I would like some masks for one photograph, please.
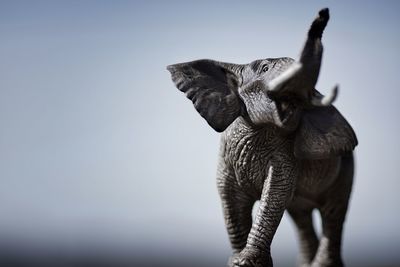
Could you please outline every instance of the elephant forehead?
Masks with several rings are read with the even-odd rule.
[[[255,78],[261,74],[268,80],[270,80],[276,77],[286,70],[290,65],[294,63],[294,59],[287,57],[283,57],[281,58],[269,58],[256,60],[246,65],[242,72],[243,84],[250,82]],[[262,74],[262,68],[265,66],[269,67],[267,72]]]
[[[286,57],[282,58],[280,58],[272,59],[272,61],[271,66],[266,74],[268,80],[271,80],[275,78],[281,74],[291,66],[295,61],[296,60]]]

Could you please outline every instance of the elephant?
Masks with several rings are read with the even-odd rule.
[[[320,70],[323,48],[321,41],[323,32],[329,19],[329,8],[321,9],[311,25],[298,61],[287,57],[256,60],[248,64],[234,64],[205,59],[171,65],[167,67],[177,88],[189,98],[198,112],[214,130],[221,133],[220,149],[217,171],[217,185],[222,204],[224,218],[233,253],[228,262],[228,266],[242,267],[247,266],[256,267],[273,266],[271,254],[271,243],[285,210],[290,215],[296,227],[300,247],[299,266],[325,267],[332,266],[344,266],[341,254],[342,232],[353,184],[354,162],[353,151],[358,143],[355,133],[350,125],[337,109],[332,105],[338,94],[338,85],[329,94],[323,95],[315,89]],[[317,235],[313,226],[312,211],[316,209],[320,213],[322,225],[321,235]],[[259,204],[253,221],[252,209],[257,200]]]

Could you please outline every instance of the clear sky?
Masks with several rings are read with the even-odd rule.
[[[169,64],[204,58],[237,63],[246,63],[259,58],[287,56],[297,58],[309,26],[320,8],[330,7],[331,18],[323,38],[325,52],[317,89],[325,93],[336,83],[340,83],[340,94],[335,104],[353,126],[358,136],[356,180],[345,230],[344,257],[347,262],[364,266],[400,264],[399,167],[399,147],[400,53],[400,1],[244,1],[226,1],[0,1],[0,238],[5,242],[19,240],[27,246],[54,246],[71,251],[94,246],[106,250],[111,248],[139,254],[151,246],[160,255],[192,255],[211,258],[224,263],[230,252],[215,183],[215,174],[219,137],[196,112],[190,102],[175,88],[165,67]],[[285,215],[273,244],[274,262],[294,263],[297,251],[296,239],[290,219]]]

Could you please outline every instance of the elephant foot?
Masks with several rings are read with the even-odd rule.
[[[227,264],[227,267],[231,267],[235,265],[233,265],[233,260],[237,258],[239,256],[240,252],[237,252],[233,253],[233,255],[231,257],[230,256]]]
[[[272,261],[272,259],[270,255],[264,252],[248,249],[244,248],[246,249],[243,250],[239,253],[234,254],[230,259],[228,267],[271,267],[273,266]]]
[[[334,261],[330,260],[322,261],[314,260],[312,264],[311,263],[311,267],[344,267],[344,265],[342,261],[340,260],[336,260]]]
[[[308,260],[303,258],[300,258],[297,263],[296,266],[299,267],[312,267],[312,260]]]
[[[301,263],[296,266],[300,267],[311,267],[311,263]]]

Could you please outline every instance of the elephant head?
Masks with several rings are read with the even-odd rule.
[[[339,112],[331,105],[337,96],[338,86],[335,86],[329,95],[324,96],[314,89],[319,75],[323,49],[321,41],[322,33],[329,19],[329,9],[322,9],[310,27],[305,45],[298,61],[288,58],[271,58],[254,61],[248,64],[236,64],[226,63],[210,60],[200,60],[167,66],[177,87],[193,102],[195,108],[214,130],[222,133],[237,117],[242,116],[252,125],[256,127],[275,127],[282,130],[282,134],[295,133],[294,152],[298,158],[324,158],[347,151],[352,151],[357,144],[356,136],[350,126]]]

